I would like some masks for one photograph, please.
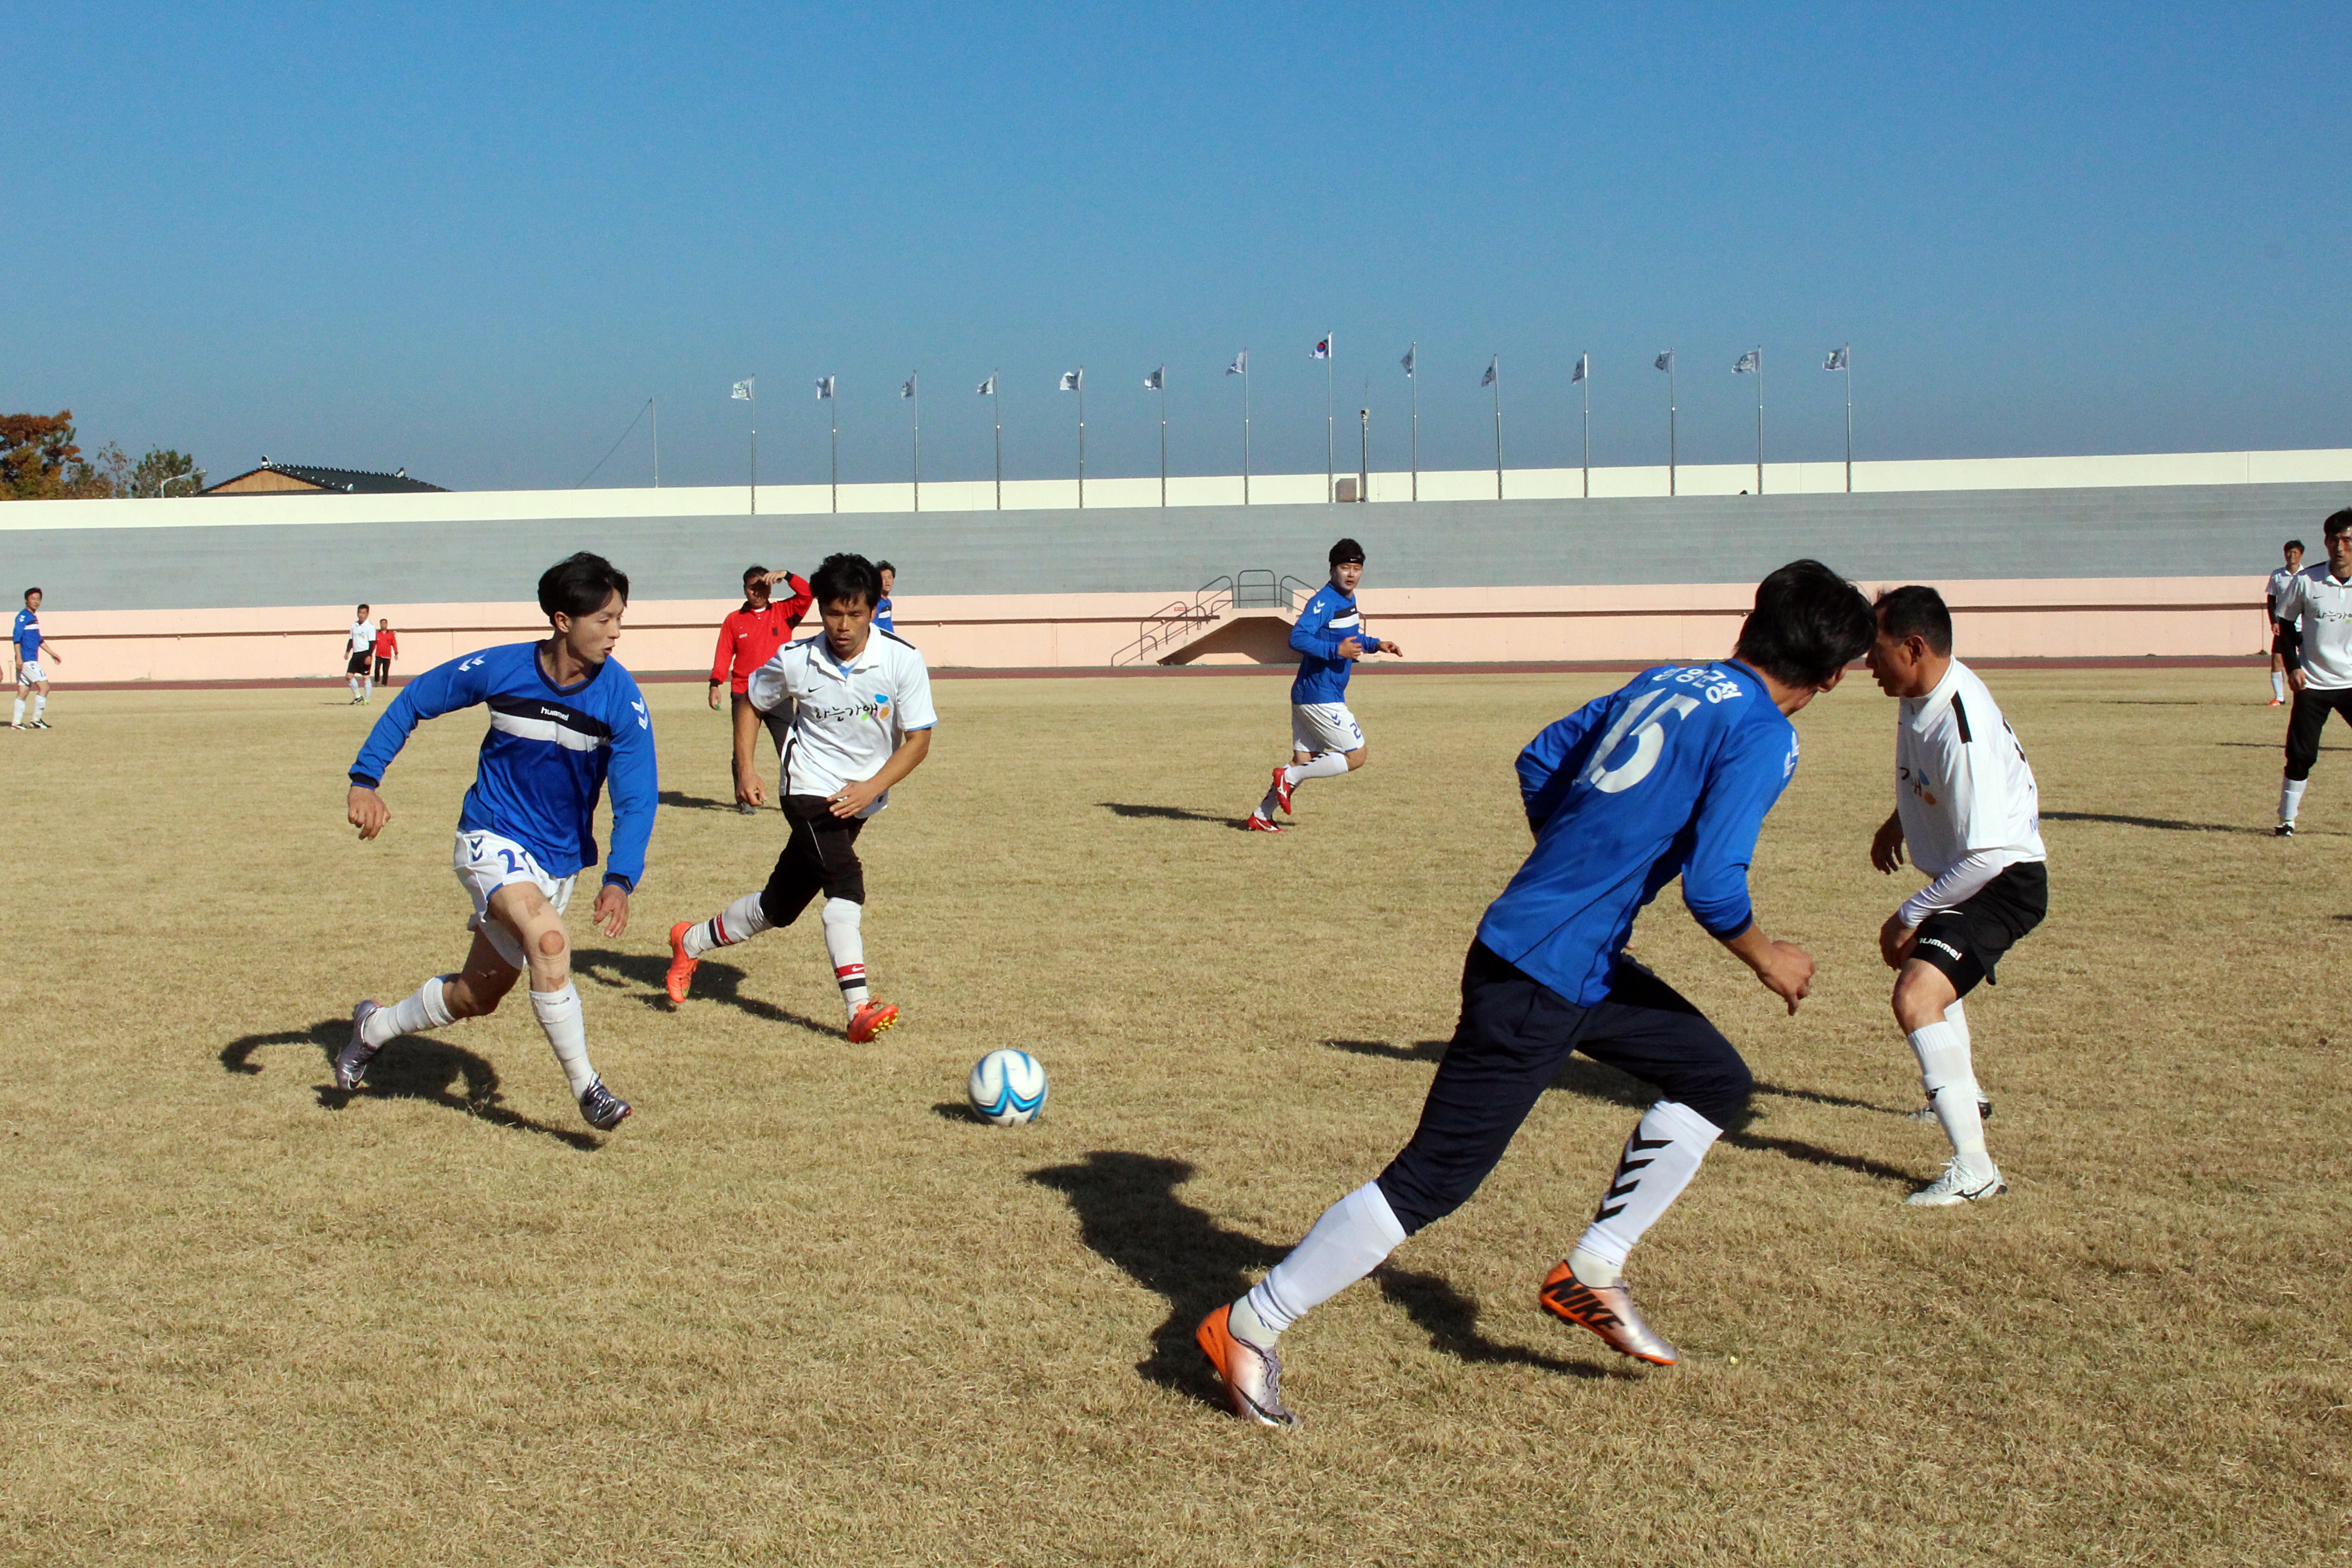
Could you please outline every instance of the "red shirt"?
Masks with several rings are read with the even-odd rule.
[[[719,629],[710,677],[711,684],[729,681],[733,693],[745,693],[750,674],[763,665],[788,641],[813,603],[813,594],[805,579],[788,574],[784,584],[792,590],[789,599],[772,600],[765,610],[739,609],[725,617]]]
[[[373,657],[380,659],[389,660],[397,655],[397,641],[395,633],[389,628],[380,629],[373,647]]]

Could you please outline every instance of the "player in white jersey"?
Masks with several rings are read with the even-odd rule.
[[[2273,695],[2269,706],[2283,706],[2287,696],[2286,676],[2298,635],[2294,627],[2280,618],[2279,607],[2292,581],[2300,572],[2305,547],[2301,540],[2289,540],[2284,547],[2284,565],[2270,574],[2265,588],[2265,617],[2270,629],[2271,679]]]
[[[1976,1077],[1962,1001],[1979,982],[1989,982],[2006,950],[2042,922],[2047,909],[2046,852],[2038,830],[2038,789],[2024,752],[1980,679],[1952,656],[1951,615],[1936,589],[1914,584],[1883,593],[1876,603],[1878,633],[1865,658],[1882,689],[1900,700],[1896,735],[1896,811],[1878,828],[1870,848],[1874,867],[1891,875],[1905,855],[1932,880],[1890,915],[1880,931],[1882,956],[1897,973],[1892,1008],[1920,1064],[1923,1086],[1955,1152],[1941,1176],[1906,1200],[1917,1205],[1948,1205],[2001,1195],[2006,1186],[1986,1147],[1983,1122],[1990,1109]]]
[[[925,660],[915,647],[873,623],[882,592],[879,573],[862,555],[835,554],[809,580],[824,632],[782,647],[750,678],[746,696],[761,713],[787,709],[793,718],[781,757],[779,791],[790,826],[787,843],[762,890],[744,895],[708,921],[677,922],[670,931],[672,955],[666,987],[673,1005],[682,1005],[701,956],[773,927],[789,926],[821,891],[825,943],[845,1005],[849,1039],[863,1044],[897,1023],[898,1008],[871,999],[862,939],[865,876],[854,847],[866,820],[887,806],[888,791],[925,761],[936,720]],[[739,731],[738,774],[761,802],[750,735]]]
[[[2285,763],[2275,834],[2292,838],[2305,790],[2328,716],[2335,712],[2352,723],[2352,508],[2330,515],[2323,526],[2327,562],[2299,573],[2288,582],[2273,612],[2280,622],[2296,628],[2297,641],[2286,657],[2293,702],[2284,749]]]
[[[347,660],[347,683],[352,693],[352,705],[364,705],[372,692],[373,681],[371,667],[376,627],[370,616],[371,605],[363,603],[356,606],[354,621],[348,630],[345,653]]]

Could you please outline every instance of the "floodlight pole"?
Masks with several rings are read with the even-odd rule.
[[[1334,366],[1335,345],[1333,335],[1327,332],[1324,341],[1324,357],[1327,368],[1327,503],[1336,500],[1335,466]]]
[[[649,397],[648,405],[652,415],[651,429],[653,456],[653,488],[660,489],[659,469],[658,424],[657,399]]]
[[[1497,500],[1504,499],[1504,481],[1501,398],[1501,380],[1498,353],[1492,361],[1495,405],[1496,462]]]
[[[1078,447],[1077,505],[1079,510],[1084,510],[1085,463],[1085,445],[1086,430],[1084,392],[1084,366],[1078,368],[1076,388],[1078,402]]]
[[[1582,357],[1583,378],[1583,498],[1590,500],[1591,443],[1591,409],[1590,405],[1591,374],[1589,353]]]
[[[1418,501],[1418,472],[1417,451],[1418,411],[1417,340],[1409,343],[1408,360],[1412,362],[1407,375],[1411,385],[1411,431],[1409,443],[1411,469],[1411,500]]]
[[[989,384],[994,419],[995,474],[995,508],[1002,511],[1002,437],[1000,372],[992,370]]]
[[[1360,503],[1369,501],[1369,405],[1368,399],[1369,386],[1367,383],[1367,402],[1360,410],[1360,420],[1361,427],[1361,445],[1360,461],[1359,490],[1356,500]]]
[[[1843,351],[1843,366],[1845,374],[1845,415],[1846,435],[1845,490],[1851,495],[1853,489],[1853,405],[1851,352],[1849,343]]]
[[[919,513],[920,509],[919,453],[919,391],[918,373],[910,372],[908,382],[912,439],[913,509]]]
[[[1164,363],[1157,377],[1160,405],[1160,504],[1163,509],[1167,507],[1168,465],[1168,426],[1165,399]]]

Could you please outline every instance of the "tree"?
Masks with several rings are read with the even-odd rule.
[[[0,500],[138,498],[194,495],[205,486],[205,471],[188,456],[173,449],[152,449],[134,462],[111,441],[93,457],[85,458],[79,445],[71,410],[62,410],[53,416],[0,415]]]

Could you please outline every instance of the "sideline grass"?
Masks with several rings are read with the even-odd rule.
[[[1603,1068],[1571,1066],[1480,1196],[1286,1339],[1298,1434],[1246,1430],[1205,1402],[1188,1330],[1394,1151],[1419,1109],[1474,921],[1524,851],[1509,761],[1533,730],[1621,677],[1385,677],[1359,691],[1373,766],[1299,792],[1299,830],[1276,840],[1234,831],[1287,738],[1276,682],[1203,680],[942,683],[937,751],[867,833],[869,963],[907,1023],[868,1048],[846,1046],[814,921],[713,959],[679,1015],[657,994],[665,929],[759,884],[782,833],[721,807],[723,740],[695,689],[651,688],[669,799],[625,939],[573,926],[595,1059],[639,1114],[611,1139],[585,1133],[527,1008],[391,1048],[349,1104],[321,1089],[354,997],[395,998],[464,950],[448,837],[482,725],[471,715],[425,727],[387,784],[395,823],[370,847],[341,825],[342,770],[372,716],[306,692],[61,694],[55,731],[0,741],[13,920],[0,1133],[0,1558],[19,1563],[2218,1563],[2344,1561],[2348,1498],[2346,1021],[2334,977],[2351,921],[2352,755],[2324,755],[2299,840],[2266,837],[2281,726],[2254,673],[1995,673],[2043,786],[2054,912],[1971,1011],[2010,1198],[1964,1213],[1906,1211],[1898,1199],[1938,1166],[1872,939],[1903,890],[1866,868],[1867,837],[1890,805],[1891,705],[1858,679],[1801,717],[1805,762],[1767,830],[1754,880],[1764,922],[1822,960],[1815,999],[1792,1021],[1665,898],[1637,930],[1636,951],[1723,1023],[1769,1089],[1633,1263],[1639,1300],[1688,1363],[1645,1373],[1538,1313],[1534,1287],[1579,1231],[1643,1096]],[[1054,1075],[1046,1120],[1003,1132],[961,1117],[965,1068],[1006,1043],[1034,1049]]]

